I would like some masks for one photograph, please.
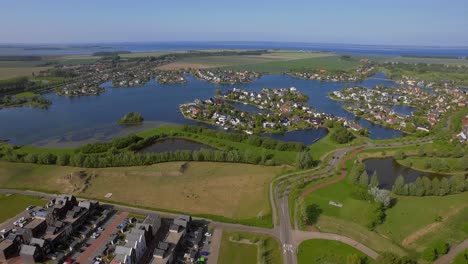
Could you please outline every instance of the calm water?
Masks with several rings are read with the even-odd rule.
[[[379,181],[379,188],[391,189],[396,179],[400,175],[402,175],[407,183],[416,181],[416,178],[420,176],[426,176],[430,178],[438,177],[439,178],[444,176],[440,174],[424,172],[412,169],[408,167],[403,166],[396,162],[393,157],[379,159],[375,158],[369,159],[364,160],[365,166],[367,173],[371,176],[376,170]]]
[[[298,79],[284,75],[265,75],[251,84],[241,85],[220,85],[198,80],[188,75],[188,83],[173,85],[162,85],[152,80],[142,87],[118,88],[112,88],[110,81],[104,84],[106,92],[97,96],[88,96],[71,98],[58,96],[52,93],[44,95],[54,103],[47,109],[25,108],[9,108],[0,110],[0,139],[10,139],[13,144],[30,144],[53,147],[71,147],[86,143],[110,139],[114,137],[137,132],[150,128],[170,124],[195,124],[195,122],[186,119],[179,113],[178,106],[183,103],[197,99],[206,99],[214,96],[216,89],[226,91],[235,87],[257,92],[264,88],[285,88],[293,86],[310,97],[309,104],[320,111],[353,119],[353,115],[342,109],[343,103],[328,99],[327,94],[332,91],[341,89],[346,83],[322,82]],[[271,136],[279,139],[309,143],[319,136],[324,136],[325,132],[321,129],[301,131]],[[365,120],[358,120],[360,124],[370,129],[370,138],[389,138],[402,135],[401,132],[375,125]],[[144,125],[135,127],[123,127],[116,124],[117,120],[127,112],[141,112],[145,119]],[[388,86],[396,85],[394,82],[377,78],[371,78],[359,84],[368,87],[380,84]]]
[[[155,153],[170,152],[178,150],[187,150],[198,151],[204,149],[214,150],[215,148],[204,144],[188,140],[182,139],[165,139],[156,142],[152,145],[148,147],[141,150],[140,153]]]
[[[63,49],[53,50],[49,49],[9,50],[8,49],[0,50],[0,55],[48,55],[71,54],[90,54],[100,51],[124,51],[141,52],[156,51],[179,50],[229,49],[283,49],[313,51],[325,51],[334,52],[342,54],[370,54],[390,56],[407,55],[430,56],[453,56],[457,57],[464,56],[468,56],[468,47],[431,47],[380,45],[333,44],[326,43],[288,42],[247,42],[243,41],[235,42],[219,42],[214,41],[210,42],[167,42],[145,43],[95,43],[75,45],[68,45],[68,47],[73,47],[73,49]],[[40,47],[56,47],[61,45],[43,45]],[[32,45],[25,45],[26,48]]]

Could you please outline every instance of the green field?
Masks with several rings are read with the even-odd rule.
[[[0,194],[0,223],[4,222],[4,221],[13,217],[22,211],[24,211],[27,206],[31,205],[40,206],[44,206],[46,202],[37,197],[27,196],[23,195],[15,194],[8,196],[4,194]]]
[[[444,58],[434,58],[412,57],[403,57],[399,56],[397,57],[392,57],[385,60],[385,62],[391,62],[412,63],[423,63],[434,64],[455,65],[463,65],[468,66],[468,60],[466,59]]]
[[[224,230],[223,232],[219,255],[218,263],[227,264],[249,264],[264,263],[279,264],[283,263],[280,249],[277,241],[269,236],[263,235]],[[261,257],[263,254],[264,258]]]
[[[38,94],[31,92],[21,92],[23,93],[16,94],[15,97],[18,98],[31,98],[39,96]]]
[[[391,244],[395,243],[408,249],[420,251],[437,238],[444,239],[453,243],[458,242],[468,236],[468,225],[462,220],[468,218],[468,210],[465,203],[468,198],[468,193],[452,195],[441,197],[420,197],[400,196],[396,197],[397,202],[395,206],[386,211],[386,218],[383,224],[377,226],[377,236],[373,236],[375,241],[370,241],[366,244],[377,250],[383,250],[386,244]],[[305,198],[306,205],[315,205],[320,213],[316,226],[322,231],[343,234],[358,239],[368,239],[372,236],[362,237],[363,232],[373,233],[365,227],[372,208],[368,202],[351,198],[352,185],[344,181],[316,190]],[[344,204],[341,208],[329,205],[330,200]],[[429,226],[435,223],[437,215],[445,219],[434,227]],[[391,251],[402,253],[396,244]]]
[[[468,210],[466,202],[468,199],[468,193],[465,193],[440,197],[433,196],[425,197],[415,197],[397,196],[397,204],[386,212],[387,216],[385,222],[381,225],[377,227],[377,231],[381,234],[401,244],[406,247],[420,251],[432,241],[437,240],[437,238],[446,239],[452,243],[458,242],[468,237],[468,225],[465,220],[468,219]],[[444,220],[439,223],[435,221],[437,216],[441,216]]]
[[[357,67],[361,64],[356,61],[351,61],[343,60],[337,55],[331,55],[327,56],[322,56],[311,58],[290,60],[284,61],[276,61],[253,64],[243,64],[234,66],[224,67],[226,68],[236,70],[248,70],[260,72],[276,73],[280,73],[287,72],[291,70],[303,68],[311,70],[314,70],[318,68],[322,68],[328,71],[345,70],[349,70]]]
[[[237,69],[246,70],[252,70],[264,72],[263,70],[259,70],[256,65],[261,65],[267,63],[278,63],[287,65],[294,64],[292,62],[304,59],[320,59],[325,57],[336,56],[332,53],[300,52],[302,51],[270,51],[269,53],[258,55],[225,56],[216,56],[194,57],[183,58],[175,62],[161,67],[161,68],[166,69],[191,68],[229,68],[233,67]],[[249,67],[251,66],[255,67],[255,69],[247,69],[242,67]]]
[[[456,257],[452,263],[453,264],[467,264],[468,262],[468,250],[466,250],[464,251],[458,255]]]
[[[367,257],[366,255],[354,248],[350,246],[337,241],[323,240],[318,239],[316,240],[307,240],[303,242],[299,245],[298,254],[298,264],[326,264],[347,263],[347,258],[351,255],[356,255],[367,259],[367,262],[363,263],[374,263],[371,258]]]
[[[228,163],[190,162],[170,162],[147,166],[94,169],[88,169],[60,166],[0,162],[0,188],[7,188],[44,190],[53,192],[72,193],[79,196],[104,200],[107,193],[112,193],[112,197],[106,200],[113,202],[169,211],[184,212],[198,215],[217,216],[248,221],[252,224],[267,226],[271,226],[271,211],[268,196],[268,188],[270,180],[282,171],[281,167],[267,167],[252,165]],[[79,171],[85,171],[89,177],[81,177],[75,173]]]

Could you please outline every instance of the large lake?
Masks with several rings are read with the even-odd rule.
[[[184,84],[164,85],[159,84],[153,80],[141,87],[113,88],[110,82],[103,84],[106,89],[106,93],[96,96],[88,96],[71,98],[58,96],[51,92],[44,95],[54,103],[47,109],[27,108],[8,108],[0,110],[0,139],[10,139],[13,144],[29,144],[52,147],[72,147],[91,142],[110,140],[111,138],[141,131],[147,129],[170,124],[195,124],[195,122],[186,119],[179,113],[178,106],[183,103],[197,99],[206,99],[214,96],[216,89],[226,91],[234,87],[241,88],[251,91],[259,91],[263,88],[285,88],[293,86],[310,97],[309,104],[320,111],[352,119],[356,117],[342,109],[343,103],[331,100],[326,96],[329,92],[343,88],[347,83],[333,82],[323,82],[299,79],[284,75],[265,75],[251,84],[241,85],[220,85],[198,80],[188,75],[188,82]],[[309,144],[326,135],[326,131],[322,129],[310,129],[312,130],[288,132],[283,135],[273,135],[272,137],[289,141],[298,141]],[[370,130],[370,137],[374,139],[401,136],[401,132],[375,125],[361,119],[359,123]],[[126,113],[131,111],[141,112],[145,119],[144,125],[135,127],[121,127],[116,124],[117,120]],[[398,84],[384,79],[384,74],[378,74],[357,85],[372,87],[379,84],[387,86],[394,86]],[[408,113],[413,109],[404,107],[398,107],[398,111]]]

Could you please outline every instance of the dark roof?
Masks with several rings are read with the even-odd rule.
[[[45,241],[45,240],[37,238],[32,238],[30,242],[31,245],[37,245],[41,247],[44,247]]]
[[[0,242],[0,251],[2,251],[12,246],[14,246],[14,244],[12,240],[7,239]]]
[[[152,255],[157,256],[164,257],[165,251],[166,250],[159,249],[155,249],[154,254]]]
[[[36,251],[36,247],[34,246],[27,245],[23,245],[21,246],[20,255],[34,255],[35,251]]]
[[[180,226],[175,224],[171,224],[169,229],[173,231],[177,231],[178,233]]]
[[[169,247],[169,243],[165,242],[161,242],[163,241],[159,242],[157,248],[164,250],[167,250]]]

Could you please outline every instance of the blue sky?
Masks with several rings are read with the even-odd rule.
[[[130,1],[112,0],[8,0],[0,2],[0,43],[79,43],[161,41],[266,41],[405,45],[468,46],[468,0],[306,0],[270,1],[240,0],[233,1],[211,0],[134,0]]]

